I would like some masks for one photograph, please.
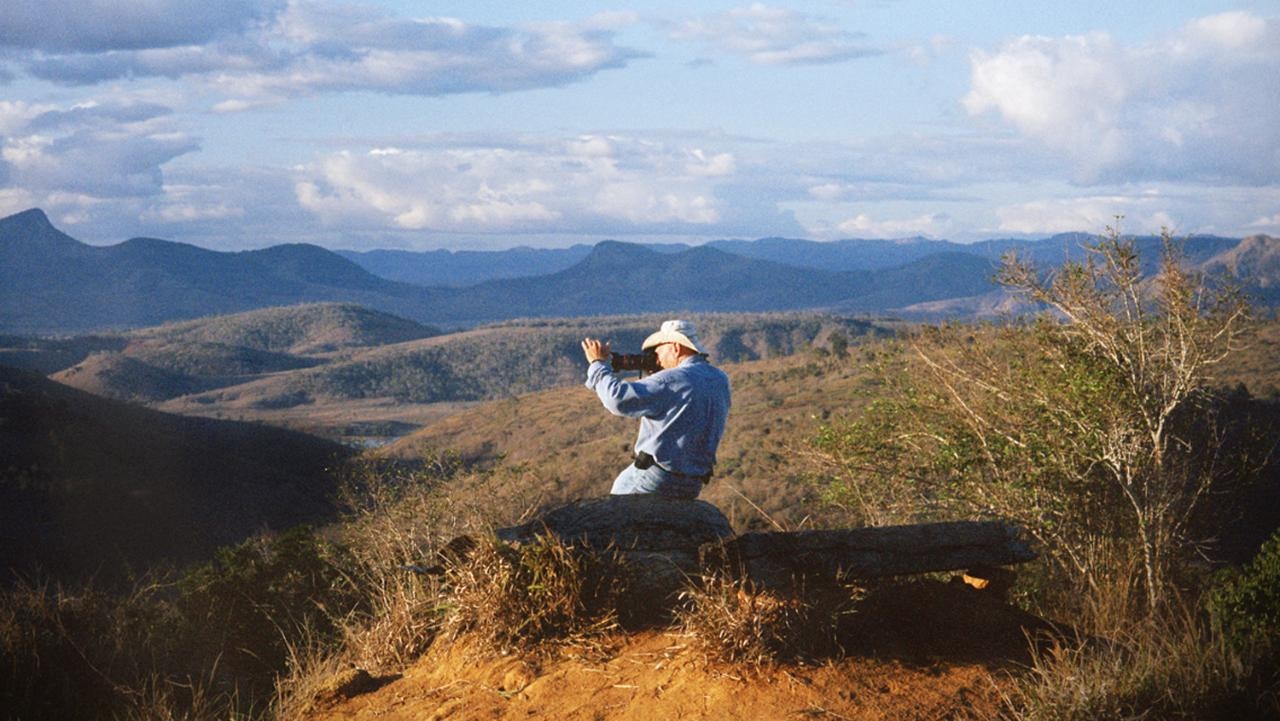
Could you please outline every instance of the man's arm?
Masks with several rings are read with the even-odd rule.
[[[613,373],[610,360],[611,344],[587,337],[582,343],[584,354],[589,363],[586,385],[596,392],[605,408],[615,415],[629,417],[643,417],[665,406],[663,387],[644,379],[633,382],[625,382]]]

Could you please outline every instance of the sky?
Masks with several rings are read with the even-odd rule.
[[[7,0],[0,4],[0,216],[39,206],[65,233],[99,245],[147,235],[226,251],[303,241],[334,249],[559,247],[602,240],[698,243],[720,238],[928,238],[958,241],[1102,231],[1118,217],[1123,232],[1280,236],[1280,0],[1229,2],[1208,0],[942,3],[911,0],[570,2],[474,0],[430,3],[399,0]]]

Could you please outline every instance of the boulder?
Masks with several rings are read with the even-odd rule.
[[[527,542],[544,533],[551,533],[568,542],[602,549],[611,546],[623,550],[691,552],[696,559],[698,549],[702,544],[734,536],[733,531],[727,519],[716,506],[705,501],[678,499],[655,495],[635,494],[631,495],[613,495],[574,502],[551,510],[533,520],[518,526],[498,529],[496,535],[501,540],[512,542]]]
[[[734,538],[703,545],[700,561],[704,567],[747,578],[758,587],[780,589],[817,583],[838,583],[853,579],[972,569],[981,569],[1018,564],[1033,559],[1036,555],[1021,538],[1019,529],[1000,521],[951,521],[883,527],[743,534]]]
[[[734,535],[729,522],[716,506],[704,501],[679,499],[653,495],[609,495],[556,508],[525,524],[496,530],[497,537],[506,542],[527,543],[544,534],[552,534],[570,544],[605,552],[616,552],[623,562],[629,596],[654,601],[656,606],[668,606],[684,587],[688,578],[701,573],[699,549],[708,543],[718,543]]]

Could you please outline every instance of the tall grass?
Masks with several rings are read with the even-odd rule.
[[[575,547],[549,534],[521,546],[494,540],[481,540],[465,562],[448,569],[448,611],[443,625],[452,638],[467,634],[483,652],[493,654],[535,651],[554,645],[598,637],[618,629],[626,573],[623,559],[612,551]]]
[[[215,660],[191,657],[184,647],[180,621],[172,605],[173,585],[143,581],[129,594],[109,593],[91,586],[65,587],[43,582],[20,581],[0,594],[0,706],[6,717],[31,721],[77,718],[172,719],[199,721],[230,718],[242,702],[234,685],[223,678]]]
[[[1148,607],[1139,578],[1140,563],[1105,543],[1090,556],[1098,564],[1097,583],[1085,589],[1074,586],[1079,595],[1070,599],[1057,588],[1041,589],[1042,612],[1061,618],[1073,628],[1047,645],[1032,645],[1032,664],[1007,693],[1002,718],[1018,721],[1060,721],[1166,719],[1241,721],[1280,718],[1280,637],[1256,635],[1240,639],[1222,631],[1222,618],[1211,618],[1204,601],[1220,595],[1209,580],[1166,599],[1153,614]]]
[[[677,613],[678,624],[691,637],[693,646],[714,662],[755,666],[802,659],[836,656],[842,653],[838,639],[839,623],[844,616],[854,612],[854,605],[859,593],[855,589],[842,587],[781,592],[757,588],[749,581],[723,574],[713,574],[692,585],[682,593],[682,603]]]
[[[1280,688],[1273,649],[1261,647],[1236,648],[1190,614],[1160,619],[1151,617],[1114,631],[1105,638],[1088,638],[1034,651],[1032,667],[1007,698],[1006,718],[1022,721],[1068,721],[1166,719],[1241,721],[1280,718]]]

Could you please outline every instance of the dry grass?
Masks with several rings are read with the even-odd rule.
[[[174,639],[171,619],[164,617],[166,586],[141,581],[128,595],[115,595],[87,586],[71,588],[22,581],[0,592],[0,710],[5,718],[29,720],[75,718],[115,718],[124,721],[209,721],[231,719],[243,701],[234,687],[227,684],[217,663],[191,672],[193,660],[185,657]]]
[[[533,485],[512,477],[522,471],[508,468],[488,473],[466,472],[450,454],[433,454],[410,469],[395,462],[372,461],[354,466],[344,485],[345,504],[348,509],[347,521],[338,529],[344,545],[354,554],[353,581],[368,594],[369,612],[342,619],[344,651],[351,662],[376,673],[403,670],[426,651],[443,624],[449,604],[440,576],[420,574],[421,567],[436,565],[442,554],[449,552],[450,543],[463,536],[489,538],[498,518],[511,518],[532,507],[532,499],[523,491]]]
[[[465,562],[451,567],[447,573],[449,611],[444,618],[444,631],[454,638],[468,634],[482,653],[538,652],[557,644],[566,644],[604,635],[618,628],[619,605],[624,589],[625,568],[617,554],[571,546],[549,534],[530,544],[515,545],[493,540],[480,541]]]
[[[1232,646],[1229,638],[1213,630],[1196,602],[1175,595],[1155,613],[1148,613],[1139,576],[1139,561],[1115,546],[1099,542],[1089,557],[1101,570],[1098,584],[1087,589],[1076,586],[1077,598],[1067,600],[1061,593],[1041,595],[1057,603],[1057,617],[1068,619],[1076,632],[1054,636],[1052,645],[1031,646],[1031,665],[1007,693],[1001,718],[1011,721],[1058,721],[1172,719],[1229,721],[1280,718],[1280,650],[1262,644]]]
[[[1004,718],[1020,721],[1083,721],[1097,719],[1134,720],[1142,719],[1233,720],[1280,718],[1280,678],[1276,674],[1275,658],[1264,649],[1234,650],[1222,637],[1211,634],[1191,616],[1133,623],[1104,639],[1094,638],[1034,651],[1032,668],[1008,698]]]
[[[679,622],[708,660],[722,663],[758,666],[783,661],[839,656],[838,630],[841,619],[852,612],[858,593],[848,588],[813,590],[798,589],[794,594],[757,589],[750,582],[718,574],[704,579],[700,585],[692,586],[682,594],[683,604],[677,613]]]
[[[238,714],[235,710],[240,704],[235,694],[214,694],[209,691],[211,683],[193,680],[177,681],[156,675],[144,682],[141,687],[130,691],[122,712],[112,717],[119,721],[223,721],[227,719],[252,718],[254,713]]]
[[[342,697],[338,692],[339,680],[349,677],[344,673],[354,668],[343,652],[334,653],[323,644],[317,643],[315,639],[305,636],[299,642],[290,645],[290,656],[287,672],[277,678],[270,710],[271,721],[304,721],[316,711]]]

